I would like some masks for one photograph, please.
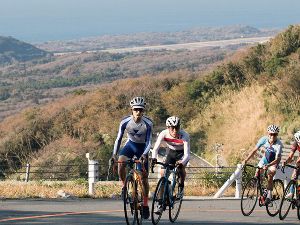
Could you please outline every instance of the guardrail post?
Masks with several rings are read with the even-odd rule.
[[[230,177],[223,185],[219,190],[214,196],[214,198],[218,198],[222,196],[222,195],[227,189],[234,181],[235,180],[239,177],[242,177],[241,173],[242,169],[242,165],[238,163],[237,168],[235,171]],[[239,191],[238,195],[240,195],[240,192],[241,186],[239,186]],[[237,191],[236,194],[235,196],[237,196]]]
[[[28,162],[26,165],[26,169],[25,182],[28,182],[29,181],[30,169],[30,165]]]
[[[237,164],[237,170],[241,171],[237,174],[236,179],[236,185],[235,198],[241,198],[242,192],[241,194],[242,190],[242,172],[243,172],[242,168],[242,164]]]
[[[88,192],[90,196],[92,196],[96,193],[94,191],[95,181],[96,183],[99,179],[99,162],[95,160],[90,159],[90,154],[88,153],[86,153],[86,157],[88,160],[88,178],[89,188]]]

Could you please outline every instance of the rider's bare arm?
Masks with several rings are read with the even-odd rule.
[[[248,156],[243,162],[242,164],[246,164],[254,155],[258,150],[258,148],[256,145],[255,147]]]

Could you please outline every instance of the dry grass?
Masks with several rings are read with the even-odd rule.
[[[88,197],[88,187],[87,183],[80,183],[75,181],[61,182],[40,181],[38,182],[32,181],[27,183],[18,181],[0,181],[1,194],[1,198],[59,198],[58,191],[62,190],[66,193],[74,197],[83,198]],[[116,181],[112,181],[108,182],[100,182],[96,183],[95,188],[95,195],[92,197],[99,198],[115,198],[120,196],[121,188],[121,183]],[[185,189],[185,196],[213,196],[217,192],[218,188],[210,188],[204,187],[200,185],[196,182],[187,182]],[[224,196],[234,196],[234,188],[229,188]],[[154,192],[157,182],[150,182],[150,194]]]
[[[79,184],[75,182],[48,182],[36,181],[38,182],[32,181],[27,183],[18,181],[2,181],[0,183],[1,193],[1,197],[6,198],[58,198],[57,191],[62,190],[73,196],[80,197],[87,197],[88,192],[86,184]]]
[[[282,125],[282,117],[279,115],[274,115],[269,112],[267,112],[263,96],[263,87],[254,84],[253,86],[245,88],[239,92],[233,91],[228,91],[224,94],[218,97],[192,122],[193,126],[190,126],[189,129],[192,133],[201,130],[205,130],[207,135],[207,153],[206,157],[213,162],[213,156],[212,147],[216,142],[224,144],[223,151],[223,157],[225,157],[229,163],[235,163],[235,160],[242,158],[254,147],[259,137],[265,135],[267,126],[271,123]]]

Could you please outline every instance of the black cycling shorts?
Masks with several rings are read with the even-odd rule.
[[[184,150],[172,150],[170,149],[165,161],[166,164],[176,164],[176,162],[182,159],[184,155]]]

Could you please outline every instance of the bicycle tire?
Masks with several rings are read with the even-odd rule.
[[[170,222],[174,223],[177,219],[179,215],[182,203],[183,198],[183,194],[181,195],[179,199],[176,200],[177,197],[179,192],[178,182],[176,182],[177,178],[178,174],[176,172],[176,176],[174,177],[175,181],[172,181],[177,183],[176,184],[173,191],[171,188],[172,196],[173,200],[169,200],[170,203],[169,208],[169,218]],[[176,206],[177,206],[177,208],[173,207]]]
[[[297,204],[296,202],[297,206],[297,215],[299,221],[300,219],[300,208],[299,204],[300,202],[299,195],[298,193],[297,200]]]
[[[136,193],[135,189],[136,187],[135,182],[132,175],[128,175],[126,178],[125,183],[123,190],[123,193],[122,193],[124,209],[125,218],[127,225],[135,225],[137,221],[137,209],[136,211],[137,206]]]
[[[279,213],[281,200],[283,196],[284,192],[284,185],[282,181],[278,179],[275,179],[273,182],[273,187],[271,203],[266,205],[266,210],[269,216],[273,217],[277,215]]]
[[[160,196],[160,191],[164,191],[163,188],[164,187],[166,187],[166,181],[165,177],[161,177],[157,184],[154,194],[152,203],[151,212],[151,219],[153,224],[156,225],[160,221],[162,214],[162,213],[159,215],[155,213],[156,207],[158,206],[160,199],[159,194]],[[160,203],[164,204],[166,203],[162,202]],[[163,198],[164,200],[164,195]]]
[[[293,203],[294,195],[296,193],[293,193],[291,198],[286,198],[287,194],[291,193],[290,192],[290,189],[293,184],[295,189],[295,181],[291,180],[288,184],[286,188],[285,189],[284,194],[281,201],[280,205],[279,216],[280,220],[284,220],[288,214],[291,207]]]
[[[136,196],[137,202],[136,215],[137,223],[138,225],[142,225],[143,219],[143,203],[144,197],[143,192],[143,187],[140,181],[135,180],[135,184]]]
[[[300,219],[300,206],[297,206],[297,215],[299,221]],[[299,199],[296,201],[299,202]],[[298,204],[299,204],[299,203],[298,202]]]
[[[245,216],[249,216],[253,211],[257,203],[258,197],[258,193],[257,178],[250,178],[247,182],[243,188],[241,200],[241,210],[243,215]]]

